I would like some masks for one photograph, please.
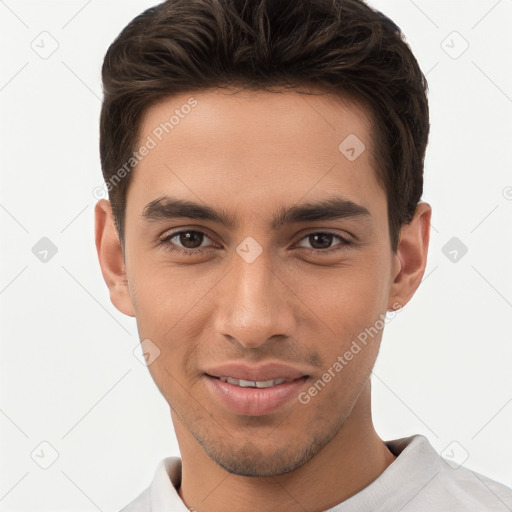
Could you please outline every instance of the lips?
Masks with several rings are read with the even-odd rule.
[[[207,387],[215,402],[235,413],[249,415],[264,415],[277,411],[297,397],[309,376],[303,372],[290,366],[279,363],[268,363],[256,366],[252,366],[235,363],[231,363],[207,369],[205,373]]]
[[[284,379],[286,381],[292,381],[307,376],[307,373],[287,365],[280,363],[274,362],[257,365],[248,365],[233,362],[209,368],[205,370],[206,374],[216,378],[226,377],[234,379],[256,382],[262,382],[272,380]]]

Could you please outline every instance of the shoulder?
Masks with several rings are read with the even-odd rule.
[[[403,512],[430,512],[434,510],[440,512],[456,510],[460,512],[480,512],[485,511],[508,512],[512,511],[512,489],[464,466],[458,465],[438,454],[426,438],[420,435],[389,442],[388,446],[398,457],[391,467],[395,464],[394,484],[401,492],[402,496]]]
[[[451,467],[443,460],[447,467],[442,469],[437,473],[433,482],[431,497],[433,505],[451,506],[445,510],[457,509],[463,511],[475,511],[489,510],[506,512],[512,510],[512,489],[472,470],[462,466],[455,469]]]
[[[118,512],[159,512],[162,510],[188,510],[184,506],[178,494],[177,489],[181,482],[181,459],[177,457],[167,457],[159,461],[150,486],[143,491],[131,502]]]
[[[118,512],[151,512],[151,491],[150,487],[146,488],[140,495],[127,505]]]

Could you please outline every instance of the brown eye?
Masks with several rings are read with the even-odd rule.
[[[299,246],[307,249],[309,248],[314,251],[318,253],[323,252],[327,253],[331,252],[330,249],[334,250],[343,249],[345,246],[350,245],[350,242],[339,235],[333,233],[325,232],[319,232],[315,233],[311,233],[305,236],[300,242],[307,241],[311,247],[307,247],[303,245],[299,244]],[[334,240],[338,240],[339,243],[332,244]]]
[[[167,247],[170,250],[174,252],[180,252],[189,255],[199,254],[204,250],[210,248],[211,245],[203,245],[204,240],[209,238],[206,234],[200,231],[192,230],[183,230],[167,234],[159,242]]]
[[[334,235],[330,234],[322,233],[314,234],[308,236],[309,241],[314,249],[326,249],[330,247],[333,241]]]
[[[182,232],[177,235],[179,241],[185,248],[192,249],[200,247],[204,237],[203,233],[195,231],[190,231],[186,232]]]

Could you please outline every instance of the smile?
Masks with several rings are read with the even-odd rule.
[[[250,380],[238,379],[230,377],[219,377],[220,380],[224,382],[241,387],[263,388],[267,388],[275,386],[286,382],[286,378],[281,378],[262,381],[254,381]]]
[[[281,410],[297,401],[299,394],[303,389],[309,377],[305,376],[295,379],[276,378],[265,380],[251,380],[220,376],[219,377],[205,374],[205,382],[209,395],[217,405],[228,410],[232,413],[253,416],[270,414]]]

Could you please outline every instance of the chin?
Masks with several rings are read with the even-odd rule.
[[[252,477],[269,477],[281,475],[292,472],[305,464],[310,460],[328,443],[329,439],[313,440],[304,440],[304,444],[298,444],[296,439],[294,445],[288,444],[277,448],[267,443],[262,448],[250,440],[237,449],[234,443],[227,444],[207,442],[197,439],[211,460],[233,475]]]

